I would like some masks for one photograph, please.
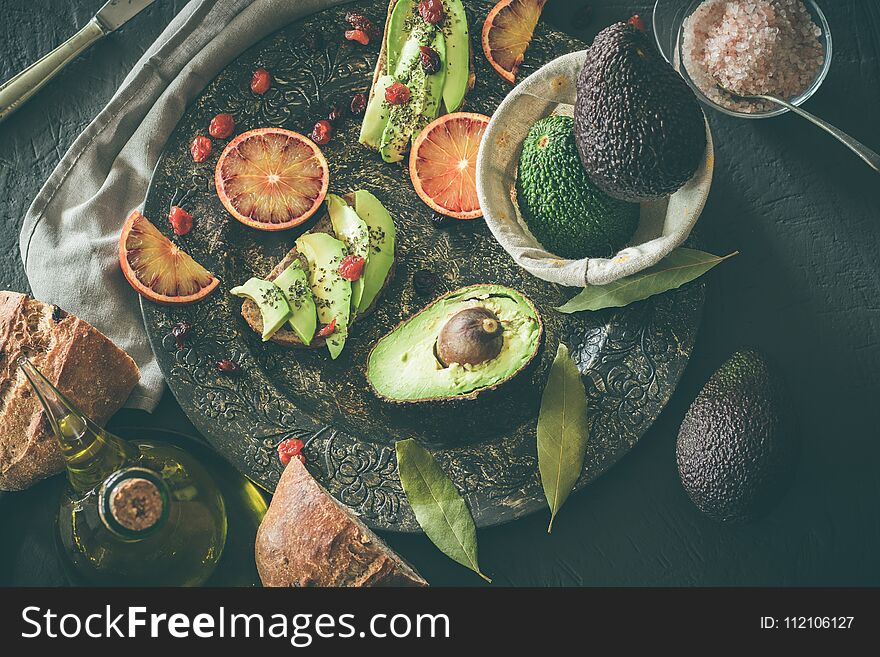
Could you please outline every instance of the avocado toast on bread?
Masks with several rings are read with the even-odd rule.
[[[358,307],[354,304],[350,294],[344,295],[346,303],[352,304],[344,310],[345,322],[339,321],[339,332],[342,339],[337,351],[331,350],[331,354],[334,358],[342,348],[349,325],[369,314],[374,309],[385,289],[392,279],[395,271],[395,237],[393,223],[390,216],[379,201],[370,193],[363,190],[344,195],[340,200],[355,209],[357,216],[365,219],[369,233],[369,256],[359,280],[363,282],[364,289]],[[313,267],[303,250],[303,237],[325,235],[334,240],[340,237],[334,227],[329,211],[325,211],[312,229],[299,238],[296,244],[263,280],[274,282],[293,265],[298,264],[312,282]],[[294,330],[292,325],[284,325],[267,338],[286,346],[320,348],[328,345],[336,331],[324,336],[320,329],[308,342]],[[242,305],[242,315],[250,327],[257,333],[263,334],[264,317],[259,304],[253,298],[246,298]],[[317,294],[314,300],[318,307],[318,318],[325,326],[338,317],[324,321],[327,317],[328,304],[322,305],[322,299]],[[334,271],[336,283],[351,287],[351,282],[338,277]],[[319,292],[331,287],[328,282]]]
[[[402,159],[410,143],[423,127],[442,113],[457,111],[463,103],[465,94],[474,87],[475,75],[466,13],[460,0],[442,0],[442,16],[436,24],[429,23],[420,15],[418,0],[390,0],[384,32],[359,139],[360,143],[380,152],[384,160],[392,163]],[[392,104],[387,100],[386,92],[391,85],[407,86],[406,101],[402,104]],[[439,65],[433,69],[425,58],[433,58]]]

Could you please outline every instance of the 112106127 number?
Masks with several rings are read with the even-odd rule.
[[[852,625],[854,618],[853,616],[791,616],[783,618],[783,626],[787,629],[849,629]]]

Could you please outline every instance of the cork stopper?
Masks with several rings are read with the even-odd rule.
[[[128,530],[138,532],[149,529],[162,517],[163,509],[163,501],[161,493],[156,484],[143,478],[132,477],[118,483],[112,490],[109,497],[109,509],[112,516],[119,525]]]

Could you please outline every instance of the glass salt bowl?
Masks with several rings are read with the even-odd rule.
[[[757,119],[773,117],[790,111],[782,106],[767,111],[745,112],[736,110],[720,105],[705,95],[691,78],[682,60],[683,24],[685,19],[693,13],[703,0],[656,0],[652,15],[653,30],[658,47],[664,58],[679,72],[701,101],[714,109],[731,116],[748,119]],[[810,86],[801,94],[788,100],[792,105],[799,106],[811,97],[822,84],[830,67],[832,56],[832,39],[830,29],[824,14],[814,0],[802,0],[817,27],[822,31],[819,40],[824,50],[824,60]]]

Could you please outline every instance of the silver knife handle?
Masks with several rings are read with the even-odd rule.
[[[4,120],[29,98],[40,89],[69,63],[90,46],[108,33],[94,17],[88,24],[62,44],[0,86],[0,121]]]

